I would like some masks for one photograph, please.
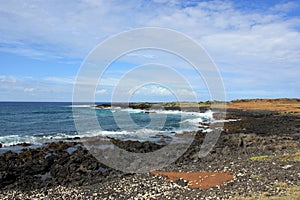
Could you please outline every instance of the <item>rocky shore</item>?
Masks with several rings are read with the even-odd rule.
[[[157,173],[128,174],[118,171],[102,164],[88,151],[82,143],[71,141],[45,144],[43,147],[35,149],[24,148],[20,154],[9,151],[0,156],[0,199],[140,199],[227,199],[258,194],[263,194],[267,196],[287,194],[284,186],[300,186],[300,116],[269,111],[249,111],[237,109],[229,109],[226,117],[240,120],[226,122],[218,142],[210,153],[205,158],[199,158],[198,153],[206,133],[197,132],[192,144],[184,154],[176,161],[170,165],[160,170],[166,172],[225,172],[233,175],[233,179],[223,184],[204,189],[189,186],[188,180],[181,179],[166,181],[167,176]],[[114,139],[113,143],[121,148],[134,152],[152,152],[167,144],[158,144],[149,142],[123,141]]]

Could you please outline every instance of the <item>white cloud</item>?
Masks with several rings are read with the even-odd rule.
[[[0,78],[0,82],[3,83],[16,83],[17,81],[17,79],[13,76],[7,76],[1,75]]]
[[[151,59],[155,58],[156,56],[152,54],[148,54],[134,53],[130,53],[125,56],[136,57],[140,57],[144,58]]]
[[[96,91],[95,94],[104,94],[108,91],[105,89],[100,89]]]
[[[294,2],[284,2],[286,3],[281,3],[274,6],[270,9],[270,11],[274,11],[277,12],[275,11],[284,12],[288,12],[292,10],[297,9],[299,8],[299,4]]]
[[[35,88],[24,88],[24,92],[31,92],[35,91]]]
[[[180,98],[181,97],[189,97],[189,98],[196,95],[197,94],[193,91],[185,89],[173,89],[164,87],[157,85],[146,85],[148,86],[141,87],[134,91],[130,91],[128,92],[132,95],[152,96],[176,96]]]
[[[45,81],[49,81],[54,83],[63,84],[74,84],[74,78],[62,77],[45,77],[44,79]]]
[[[178,95],[188,97],[188,98],[196,96],[196,93],[193,91],[188,90],[184,89],[180,89],[176,91],[176,95],[177,93]]]
[[[236,6],[234,1],[210,1],[190,2],[158,0],[152,1],[104,1],[92,0],[68,1],[62,4],[57,1],[25,1],[11,0],[0,5],[0,51],[14,53],[32,57],[49,59],[76,58],[81,59],[100,42],[112,35],[130,29],[147,26],[151,26],[175,29],[190,36],[203,45],[222,72],[232,73],[232,76],[224,78],[226,87],[231,89],[233,85],[238,85],[246,90],[252,88],[253,84],[264,87],[278,84],[278,81],[291,82],[294,86],[293,90],[299,90],[300,81],[296,74],[299,74],[300,50],[300,20],[299,16],[287,15],[294,10],[299,9],[299,4],[296,0],[283,3],[275,3],[263,11],[257,10],[241,9]],[[65,77],[46,77],[43,81],[59,84],[73,84],[75,78]],[[136,61],[138,57],[146,60],[157,59],[165,59],[153,54],[132,53],[126,57]],[[114,86],[119,80],[114,77],[107,77],[100,82],[104,85]],[[0,76],[0,83],[17,83],[17,78],[6,76]],[[157,94],[165,94],[165,90],[156,90]],[[163,76],[157,72],[157,76]]]
[[[0,101],[38,101],[36,100],[43,101],[71,101],[72,97],[72,85],[68,84],[63,84],[55,82],[48,81],[35,79],[28,77],[18,77],[18,78],[11,76],[0,76]]]
[[[167,88],[155,85],[151,85],[149,86],[145,86],[141,88],[137,89],[139,90],[134,91],[134,94],[138,95],[149,96],[167,96],[172,95],[171,91],[168,89]],[[131,95],[133,91],[129,91],[130,93]]]
[[[226,40],[219,40],[218,46],[214,47],[206,46],[212,53],[221,49],[226,48],[224,52],[231,52],[230,46],[227,46],[228,40],[232,42],[238,40],[239,44],[233,43],[238,48],[241,46],[247,47],[249,41],[245,40],[245,36],[257,41],[251,45],[255,49],[259,49],[261,42],[265,43],[271,33],[273,39],[284,39],[287,44],[293,45],[294,44],[290,39],[285,37],[296,32],[291,28],[300,22],[292,21],[298,17],[287,19],[270,11],[274,10],[280,10],[284,12],[296,7],[298,4],[294,2],[288,2],[284,4],[275,4],[270,10],[263,13],[239,10],[234,7],[234,4],[229,1],[212,1],[193,3],[193,6],[189,6],[181,7],[181,3],[174,1],[174,3],[161,5],[161,2],[156,3],[131,1],[122,2],[114,1],[95,1],[91,0],[79,1],[70,1],[61,6],[54,1],[45,2],[41,1],[30,2],[30,1],[23,2],[21,7],[19,1],[13,0],[1,5],[0,10],[0,32],[2,36],[0,41],[2,45],[1,50],[6,51],[39,57],[45,57],[49,56],[55,58],[69,56],[78,56],[82,58],[96,45],[104,39],[113,34],[136,27],[151,26],[170,28],[186,33],[201,42],[207,42],[202,37],[214,39],[214,35],[218,38],[228,39]],[[261,49],[265,54],[272,55],[271,49]],[[285,51],[294,52],[296,49],[288,47]],[[232,38],[225,37],[229,34],[235,36]],[[299,39],[299,35],[295,35],[295,39]],[[247,48],[242,50],[247,52]],[[254,31],[257,28],[261,30]]]

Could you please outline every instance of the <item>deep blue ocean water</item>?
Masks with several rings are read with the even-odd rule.
[[[83,115],[87,116],[87,123],[90,114],[95,113],[102,131],[91,129],[84,133],[78,133],[74,123],[74,118],[72,110],[72,103],[62,103],[28,102],[0,102],[0,143],[5,146],[25,142],[33,144],[39,144],[52,141],[63,140],[77,136],[83,137],[107,135],[114,137],[140,139],[147,140],[147,138],[154,138],[163,135],[171,135],[179,132],[197,130],[199,121],[212,117],[210,113],[187,113],[176,111],[155,111],[155,113],[147,114],[143,110],[123,109],[119,108],[109,109],[95,109],[87,105],[76,105],[76,109]],[[116,115],[120,119],[129,114],[134,123],[134,127],[131,123],[125,123],[120,127],[115,119]],[[164,120],[164,125],[156,127],[154,123],[150,127],[151,119]]]

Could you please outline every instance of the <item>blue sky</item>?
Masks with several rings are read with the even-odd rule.
[[[173,29],[189,36],[199,43],[208,53],[218,68],[223,79],[227,100],[246,98],[265,98],[288,97],[300,98],[300,5],[299,1],[278,0],[230,1],[179,1],[175,0],[131,1],[104,1],[92,0],[62,1],[19,1],[15,0],[7,1],[2,0],[0,7],[0,101],[72,101],[73,85],[80,66],[87,55],[96,45],[113,35],[136,28],[151,27],[157,27]],[[138,64],[162,60],[168,60],[170,64],[189,80],[199,100],[209,100],[209,96],[204,84],[195,73],[177,58],[158,51],[140,51],[131,54],[114,63],[105,75],[95,93],[97,101],[108,101],[117,82],[126,72]],[[140,89],[132,99],[136,101],[146,101],[175,100],[166,86],[150,85]],[[182,88],[178,90],[189,99],[189,93]]]

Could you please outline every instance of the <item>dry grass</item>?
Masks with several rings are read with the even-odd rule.
[[[280,157],[281,161],[286,162],[300,162],[300,149],[298,150],[297,150],[291,153],[287,153],[283,155]]]
[[[223,108],[226,104],[226,108],[231,109],[253,110],[264,110],[275,111],[283,114],[287,113],[291,113],[295,114],[300,115],[300,99],[294,99],[283,98],[279,99],[257,99],[235,100],[227,103],[221,102],[208,102],[210,101],[204,102],[195,103],[191,102],[173,102],[165,103],[161,104],[164,107],[179,107],[183,108],[194,107],[202,107]]]
[[[271,158],[271,156],[267,156],[263,155],[261,156],[256,156],[249,158],[253,161],[259,161],[266,160]]]
[[[300,114],[300,99],[254,99],[250,100],[238,100],[230,102],[227,104],[227,108],[235,109],[256,110],[267,110],[279,112],[283,114],[285,113],[289,113]]]
[[[268,156],[264,155],[251,157],[250,159],[253,161],[261,161],[266,160],[277,159],[283,162],[300,162],[300,149],[299,149],[289,152],[282,154],[284,155]]]

